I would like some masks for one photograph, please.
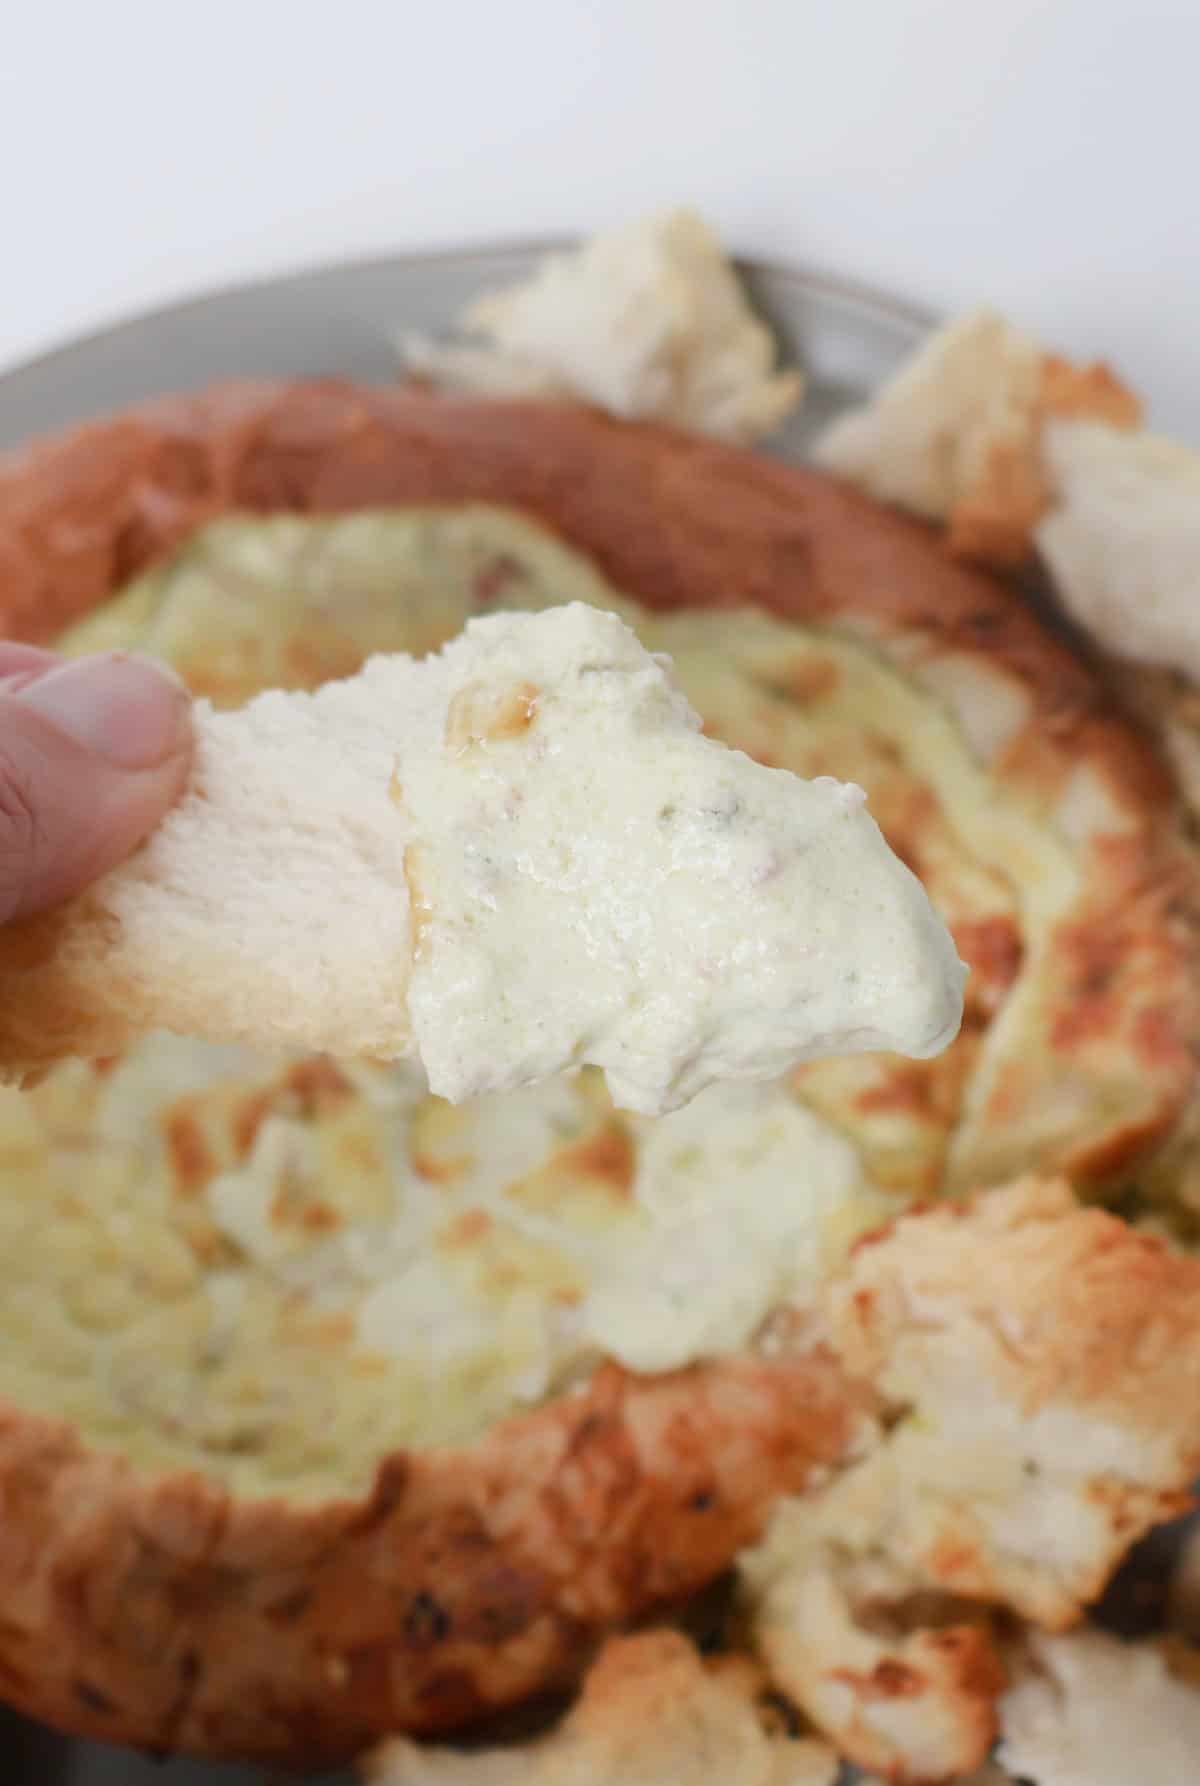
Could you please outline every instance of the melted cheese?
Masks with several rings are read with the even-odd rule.
[[[110,1070],[72,1067],[29,1094],[0,1093],[5,1196],[0,1197],[0,1240],[16,1260],[0,1312],[0,1394],[66,1415],[145,1462],[198,1461],[234,1479],[242,1492],[325,1493],[331,1476],[362,1481],[387,1448],[467,1439],[499,1415],[580,1377],[607,1355],[638,1369],[659,1369],[749,1345],[780,1302],[805,1302],[819,1276],[887,1206],[865,1182],[854,1151],[781,1087],[711,1087],[685,1110],[657,1121],[617,1114],[593,1073],[454,1107],[430,1095],[410,1067],[356,1067],[353,1078],[328,1062],[238,1063],[209,1046],[162,1035]]]
[[[950,682],[939,699],[856,633],[797,627],[756,613],[642,615],[554,537],[511,514],[471,509],[220,521],[69,635],[71,649],[124,644],[162,653],[219,705],[240,704],[265,683],[304,688],[352,670],[373,651],[434,650],[489,607],[538,609],[567,598],[623,614],[649,649],[672,654],[675,677],[712,732],[768,765],[860,783],[890,842],[920,875],[972,969],[965,1029],[942,1057],[923,1063],[875,1053],[807,1064],[779,1088],[715,1088],[656,1124],[615,1111],[595,1073],[450,1106],[399,1069],[264,1061],[241,1053],[150,1043],[110,1072],[65,1066],[31,1094],[0,1093],[0,1240],[9,1269],[0,1309],[0,1394],[77,1419],[90,1435],[147,1462],[180,1462],[218,1473],[243,1493],[327,1494],[331,1485],[364,1480],[388,1448],[468,1438],[505,1411],[573,1380],[608,1350],[640,1368],[750,1341],[780,1299],[806,1300],[807,1284],[897,1197],[925,1196],[1021,1168],[1036,1151],[1052,1163],[1063,1135],[1123,1121],[1121,1081],[1056,1075],[1049,1031],[1065,995],[1051,927],[1079,896],[1077,865],[1059,813],[990,773],[1024,722],[1011,683]],[[990,1100],[1016,1070],[1046,1082],[1035,1134],[996,1120]],[[284,1144],[262,1138],[271,1120],[303,1132]]]
[[[851,1144],[779,1088],[719,1086],[711,1088],[686,1109],[646,1130],[633,1197],[647,1219],[636,1244],[611,1263],[584,1302],[581,1325],[598,1350],[642,1371],[672,1370],[697,1358],[725,1356],[744,1346],[773,1310],[786,1303],[804,1303],[857,1231],[888,1213],[888,1200],[864,1185],[860,1161]]]

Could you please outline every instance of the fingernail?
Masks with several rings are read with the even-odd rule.
[[[184,686],[172,671],[148,658],[123,654],[110,654],[73,660],[25,684],[13,696],[67,736],[116,767],[133,771],[156,767],[184,746],[190,730],[189,702]]]

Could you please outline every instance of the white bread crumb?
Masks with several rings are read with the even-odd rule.
[[[837,1756],[827,1744],[812,1737],[791,1737],[773,1728],[760,1696],[766,1683],[749,1660],[726,1657],[703,1661],[689,1640],[672,1630],[653,1629],[637,1635],[610,1639],[589,1671],[576,1704],[554,1732],[537,1742],[467,1753],[400,1740],[383,1745],[364,1765],[371,1786],[652,1786],[836,1786],[840,1770]]]
[[[1064,607],[1108,652],[1139,663],[1181,670],[1200,680],[1200,452],[1145,432],[1129,433],[1095,422],[1058,422],[1047,425],[1044,448],[1054,488],[1054,506],[1037,527],[1035,539]]]
[[[776,371],[776,350],[769,330],[753,313],[719,242],[699,216],[680,210],[597,236],[576,250],[548,255],[529,280],[485,295],[468,307],[461,320],[467,340],[445,347],[411,334],[400,345],[412,369],[454,387],[490,396],[572,398],[590,402],[624,419],[651,419],[743,444],[773,431],[800,400],[804,384],[797,370]]]
[[[1200,1690],[1171,1674],[1163,1655],[1149,1642],[1124,1642],[1092,1628],[1060,1636],[1030,1633],[1014,1660],[1015,1680],[1001,1702],[1001,1738],[997,1759],[1016,1776],[1033,1780],[1037,1786],[1172,1786],[1185,1786],[1200,1776]]]
[[[976,310],[940,327],[870,402],[835,420],[814,445],[815,462],[859,485],[871,495],[946,526],[949,548],[955,555],[1004,569],[1020,568],[1031,556],[1034,529],[1053,497],[1043,457],[1043,431],[1053,418],[1094,418],[1118,430],[1137,426],[1141,408],[1132,393],[1103,365],[1076,366],[1050,353],[990,310]]]

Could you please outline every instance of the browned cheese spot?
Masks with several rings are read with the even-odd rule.
[[[447,714],[445,740],[447,748],[456,751],[475,749],[488,744],[510,741],[522,736],[533,724],[541,691],[533,684],[525,681],[504,689],[477,682],[465,686],[453,697]]]

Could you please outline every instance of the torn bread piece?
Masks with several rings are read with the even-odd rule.
[[[1106,659],[1107,673],[1124,701],[1156,739],[1170,763],[1193,820],[1200,814],[1200,451],[1145,432],[1128,433],[1096,423],[1058,422],[1045,430],[1045,457],[1055,488],[1055,503],[1034,531],[1037,547],[1063,610],[1086,632]]]
[[[804,383],[798,370],[776,371],[776,348],[769,329],[753,315],[742,287],[714,234],[698,215],[684,209],[638,221],[594,238],[577,249],[548,255],[526,282],[480,296],[460,319],[465,340],[446,346],[412,333],[401,340],[407,365],[442,384],[488,396],[582,399],[625,419],[651,419],[743,444],[773,431],[800,400]]]
[[[818,1494],[782,1503],[762,1545],[743,1559],[743,1577],[757,1643],[778,1685],[852,1758],[897,1780],[944,1779],[981,1764],[995,1733],[1002,1664],[988,1630],[986,1608],[1001,1607],[1048,1629],[1064,1629],[1081,1617],[1131,1543],[1155,1523],[1185,1509],[1200,1457],[1200,1265],[1097,1209],[1079,1208],[1066,1185],[1028,1180],[968,1202],[910,1214],[859,1246],[830,1295],[833,1346],[847,1371],[873,1384],[884,1407],[880,1442]]]
[[[434,1092],[455,1101],[540,1080],[590,1062],[604,1069],[617,1102],[650,1115],[681,1105],[714,1079],[771,1079],[809,1057],[886,1048],[924,1058],[944,1048],[959,1027],[965,971],[917,879],[890,851],[857,789],[823,777],[807,783],[709,740],[666,670],[618,617],[576,603],[539,614],[505,613],[474,621],[437,656],[373,658],[357,676],[308,694],[268,692],[231,714],[197,706],[195,770],[182,801],[134,858],[70,904],[0,934],[0,1062],[24,1070],[68,1054],[112,1055],[139,1032],[161,1028],[218,1041],[312,1048],[347,1057],[420,1057]]]
[[[959,1775],[951,1786],[1023,1786],[1015,1777],[994,1761],[988,1761],[968,1775]],[[854,1786],[894,1786],[894,1782],[889,1782],[879,1777],[860,1774],[855,1779]]]
[[[1200,1689],[1173,1672],[1160,1646],[1148,1641],[1127,1642],[1092,1628],[1057,1636],[1031,1632],[1008,1656],[1013,1681],[1001,1702],[1001,1736],[997,1760],[1015,1776],[1045,1786],[1182,1786],[1200,1777]]]
[[[1019,568],[1030,557],[1034,527],[1050,505],[1052,486],[1042,450],[1043,429],[1051,418],[1094,418],[1115,430],[1137,428],[1141,417],[1138,400],[1104,365],[1077,367],[1053,355],[990,310],[976,310],[941,327],[868,404],[836,419],[816,443],[813,456],[818,464],[850,479],[877,498],[947,525],[949,548],[956,555],[1003,569]]]
[[[1135,663],[1180,671],[1200,681],[1200,451],[1146,432],[1126,433],[1107,425],[1079,421],[1055,423],[1046,429],[1044,450],[1055,493],[1055,504],[1036,529],[1036,542],[1064,608],[1108,653]]]
[[[836,1786],[841,1766],[834,1750],[818,1738],[790,1735],[769,1700],[769,1684],[749,1658],[702,1658],[688,1638],[670,1629],[658,1629],[609,1641],[587,1675],[577,1702],[554,1732],[535,1743],[471,1751],[422,1747],[401,1738],[384,1745],[362,1765],[365,1777],[374,1786]]]

